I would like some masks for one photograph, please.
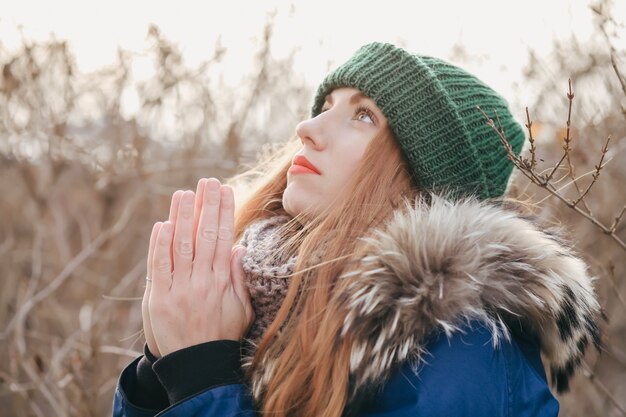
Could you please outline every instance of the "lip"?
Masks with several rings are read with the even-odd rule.
[[[296,155],[293,161],[289,171],[292,172],[307,172],[314,173],[318,175],[321,175],[320,171],[303,155]],[[308,170],[304,170],[300,167],[306,168]]]

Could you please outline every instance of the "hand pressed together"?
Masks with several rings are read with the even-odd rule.
[[[239,340],[244,336],[254,319],[249,293],[245,285],[241,259],[246,249],[239,245],[233,248],[234,228],[234,196],[232,187],[222,184],[215,178],[199,180],[195,195],[192,191],[177,191],[172,198],[169,221],[154,223],[149,246],[147,272],[152,281],[147,281],[142,304],[143,325],[148,347],[155,356],[159,357],[190,346],[214,340]]]

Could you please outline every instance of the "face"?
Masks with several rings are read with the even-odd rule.
[[[283,206],[292,217],[307,209],[314,215],[325,207],[341,192],[343,187],[355,172],[364,155],[367,146],[373,138],[387,128],[387,120],[373,101],[354,88],[338,88],[326,96],[326,100],[319,115],[314,118],[302,121],[296,126],[296,133],[304,145],[294,158],[296,165],[292,165],[287,175],[287,186],[283,194]],[[317,172],[312,171],[297,165],[303,156],[314,166]]]

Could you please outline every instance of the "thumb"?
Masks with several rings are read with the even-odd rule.
[[[234,252],[234,256],[232,256],[231,269],[231,288],[233,288],[237,297],[243,305],[246,323],[244,334],[248,331],[256,316],[251,304],[249,291],[245,282],[245,274],[243,268],[243,258],[247,250],[244,246],[238,245],[237,249]]]
[[[238,245],[233,251],[233,255],[231,258],[231,284],[234,289],[237,296],[244,305],[249,304],[249,294],[245,282],[245,276],[243,268],[243,258],[247,250],[244,246]]]

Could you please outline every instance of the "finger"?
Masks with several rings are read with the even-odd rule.
[[[174,251],[173,261],[174,267],[173,274],[174,286],[178,279],[188,279],[191,274],[193,254],[193,248],[192,233],[194,202],[195,194],[189,190],[184,192],[180,200],[180,204],[177,218],[174,230],[173,241]]]
[[[172,196],[171,204],[170,207],[169,218],[168,220],[173,224],[171,225],[175,225],[177,217],[178,209],[179,208],[180,200],[184,192],[181,190],[177,190]]]
[[[170,208],[169,216],[169,220],[174,227],[175,227],[178,214],[180,204],[180,200],[183,194],[183,190],[177,190],[172,197]],[[173,260],[173,246],[170,249],[170,256]]]
[[[170,255],[170,249],[172,242],[173,230],[173,226],[171,222],[167,221],[162,224],[157,237],[152,264],[152,292],[151,297],[168,292],[171,285],[172,277],[172,261]]]
[[[204,190],[207,179],[202,177],[198,182],[195,196],[194,213],[193,225],[192,229],[193,231],[192,242],[194,242],[194,249],[195,249],[195,245],[198,225],[202,206]],[[195,250],[194,251],[194,258],[195,256]]]
[[[153,264],[155,248],[157,243],[158,234],[162,225],[162,222],[158,222],[153,225],[151,234],[147,260],[147,279],[145,285],[145,291],[142,300],[142,319],[145,338],[149,349],[155,356],[159,357],[160,355],[154,339],[151,324],[149,312],[149,303],[151,292],[153,274],[152,271],[152,264]]]
[[[216,273],[216,277],[223,279],[230,280],[230,261],[233,243],[234,217],[234,195],[232,187],[225,185],[220,188],[220,198],[219,221],[217,242],[215,252],[215,257],[213,261],[213,269]]]
[[[205,189],[203,193],[203,202],[198,227],[198,232],[196,238],[196,257],[194,261],[194,269],[198,269],[201,276],[207,276],[202,273],[207,273],[211,270],[214,258],[217,241],[220,200],[220,184],[218,180],[214,178],[210,178],[205,184]]]
[[[162,224],[162,222],[156,222],[153,226],[150,238],[148,254],[147,261],[147,277],[152,279],[152,265],[154,257],[154,252],[156,244],[158,234]],[[147,284],[148,286],[150,282],[148,280]]]

